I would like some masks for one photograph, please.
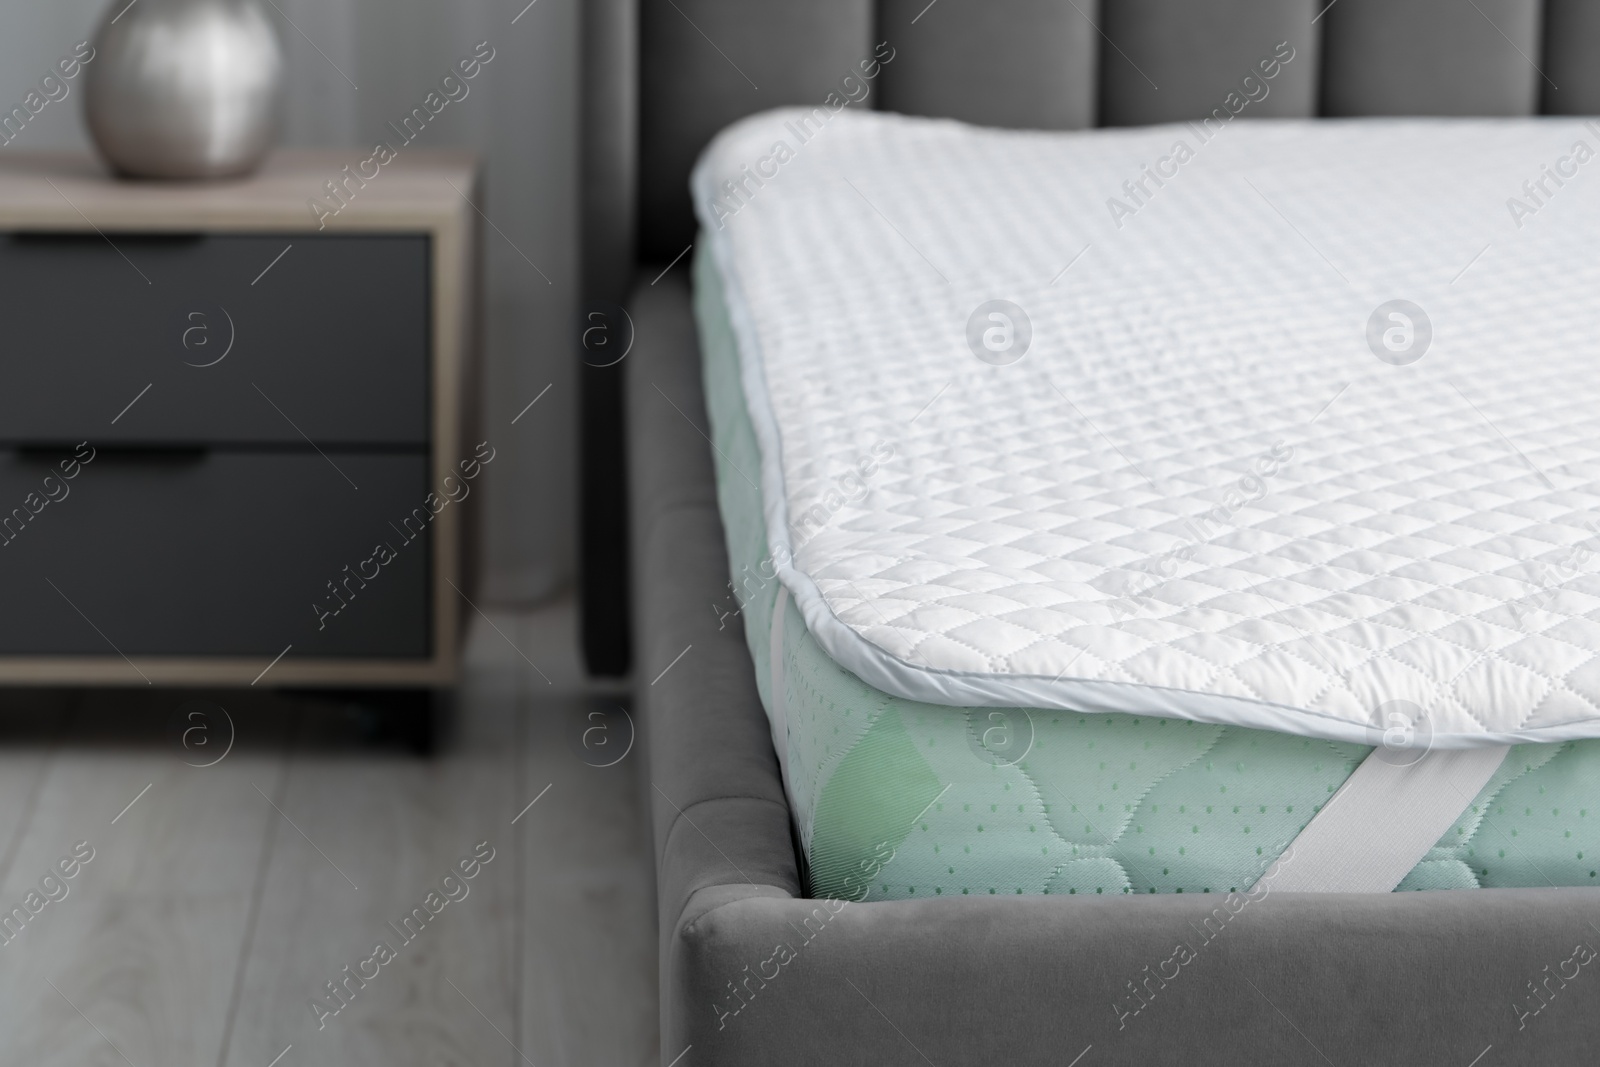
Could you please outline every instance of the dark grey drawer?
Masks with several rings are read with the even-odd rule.
[[[0,235],[0,442],[303,442],[307,436],[319,445],[424,443],[428,438],[429,240],[426,236],[222,235],[165,236],[113,233],[89,234]]]
[[[422,505],[429,488],[427,455],[328,452],[327,459],[310,451],[116,452],[102,447],[74,479],[47,481],[62,455],[0,451],[0,654],[57,654],[140,655],[238,655],[271,658],[293,643],[289,656],[423,657],[430,653],[431,525],[412,520],[422,532],[407,542],[395,527]],[[338,607],[327,583],[338,583],[347,607],[321,620],[313,604]],[[395,550],[390,563],[365,565],[380,542]],[[342,586],[347,574],[363,572],[374,577]]]

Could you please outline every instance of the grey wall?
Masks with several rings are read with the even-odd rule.
[[[494,599],[530,599],[549,593],[572,577],[574,554],[577,385],[569,341],[577,297],[576,128],[578,0],[539,0],[513,24],[524,0],[276,0],[265,9],[275,22],[289,62],[282,142],[293,145],[368,146],[384,135],[385,123],[410,111],[450,65],[487,39],[497,52],[464,101],[450,107],[417,144],[474,148],[485,161],[485,200],[479,204],[505,237],[486,225],[485,432],[508,460],[485,490],[485,594]],[[19,100],[57,58],[92,33],[106,0],[0,0],[0,100]],[[50,107],[5,151],[88,148],[77,95]],[[509,421],[549,383],[551,391],[513,427]]]

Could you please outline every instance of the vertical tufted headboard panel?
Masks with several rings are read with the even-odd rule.
[[[1294,57],[1247,117],[1390,115],[1473,115],[1584,114],[1600,110],[1600,3],[1590,0],[1093,0],[614,0],[589,2],[637,16],[637,110],[638,250],[643,260],[670,259],[690,241],[693,229],[685,185],[694,158],[713,132],[742,115],[784,104],[816,105],[883,40],[896,51],[862,106],[1004,126],[1066,129],[1195,119],[1211,113],[1281,41],[1294,48]]]
[[[1287,41],[1292,60],[1280,65],[1264,96],[1240,114],[1255,117],[1309,117],[1315,114],[1320,28],[1311,22],[1326,0],[1105,0],[1103,7],[1099,124],[1111,126],[1140,125],[1202,118],[1223,104],[1229,94],[1240,92],[1243,78],[1256,76],[1250,91],[1259,93],[1258,63],[1273,59],[1275,46]]]
[[[1592,0],[1546,0],[1544,7],[1544,33],[1541,65],[1544,75],[1540,83],[1543,113],[1555,115],[1600,115],[1600,27],[1600,4]]]
[[[1096,0],[942,0],[930,7],[927,0],[880,0],[875,41],[887,41],[895,50],[893,62],[882,69],[877,107],[902,113],[955,118],[979,124],[1022,128],[1077,129],[1096,124],[1096,81],[1101,41],[1089,19],[1100,7]]]
[[[784,4],[761,0],[640,0],[640,258],[670,260],[692,240],[694,229],[687,186],[688,174],[701,148],[722,127],[747,114],[786,104],[820,104],[842,76],[872,51],[873,5],[867,0],[796,0]]]
[[[1325,57],[1321,112],[1330,116],[1397,115],[1511,116],[1537,114],[1539,105],[1542,3],[1538,0],[1340,0],[1324,17]]]

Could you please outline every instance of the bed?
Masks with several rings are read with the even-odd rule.
[[[1502,4],[1461,19],[1451,4],[1154,4],[962,6],[682,7],[592,11],[590,66],[640,124],[595,128],[590,159],[613,182],[638,174],[640,278],[626,302],[634,348],[592,395],[625,388],[634,638],[659,856],[663,1062],[856,1062],[1365,1062],[1555,1062],[1593,1044],[1596,1024],[1579,1009],[1596,930],[1588,802],[1596,778],[1586,635],[1587,341],[1522,365],[1492,358],[1517,331],[1496,294],[1536,297],[1540,338],[1582,338],[1587,208],[1548,173],[1582,185],[1574,141],[1600,142],[1579,120],[1510,117],[1596,110],[1579,41],[1599,39],[1576,4]],[[1308,835],[1364,766],[1406,767],[1452,754],[1481,763],[1454,812],[1385,884],[1407,892],[1301,892],[1343,882]],[[1515,527],[1396,566],[1359,558],[1418,534],[1405,505],[1449,492],[1503,497],[1465,512],[1521,515]],[[971,467],[972,446],[1024,482],[1030,446],[1098,509],[1064,527],[1006,483],[982,500],[927,487]],[[1321,524],[1384,534],[1334,561],[1296,556],[1333,503],[1362,510]],[[593,213],[594,285],[617,277],[633,222]],[[1324,626],[1316,613],[1399,579],[1424,586]],[[1203,279],[1195,259],[1263,265],[1247,285]],[[1054,201],[1101,213],[1029,227],[1052,174]],[[1392,209],[1430,238],[1370,251]],[[1003,202],[989,228],[935,221],[983,202],[975,187]],[[1355,552],[1361,581],[1290,596]],[[1385,306],[1422,270],[1442,272],[1422,304]],[[1538,576],[1473,556],[1536,534],[1543,548],[1504,552]],[[1427,121],[1304,123],[1317,116],[1430,115]],[[1411,455],[1449,457],[1422,476],[1391,450],[1424,441]],[[897,363],[894,346],[935,324],[919,358]],[[1512,662],[1530,657],[1544,690],[1518,689]],[[1422,386],[1443,357],[1466,378]],[[1543,646],[1478,639],[1491,625]],[[1347,463],[1355,437],[1385,453]],[[625,61],[631,26],[642,30],[637,68]],[[1426,541],[1463,523],[1434,514]],[[935,274],[882,291],[877,278]],[[1411,47],[1385,56],[1397,26]],[[1149,411],[1107,403],[1133,392]]]

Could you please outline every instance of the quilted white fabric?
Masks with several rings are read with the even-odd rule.
[[[1600,586],[1592,553],[1600,491],[1600,167],[1596,129],[1571,120],[1237,121],[1205,140],[1192,125],[1064,133],[1017,132],[850,111],[803,129],[786,110],[745,119],[712,142],[692,179],[698,214],[725,283],[764,463],[760,472],[774,570],[826,652],[871,685],[901,697],[949,704],[1134,712],[1221,722],[1371,744],[1395,707],[1419,708],[1436,747],[1600,737]],[[1005,322],[974,311],[993,299],[1013,302],[1009,353],[985,350],[1006,345]]]

